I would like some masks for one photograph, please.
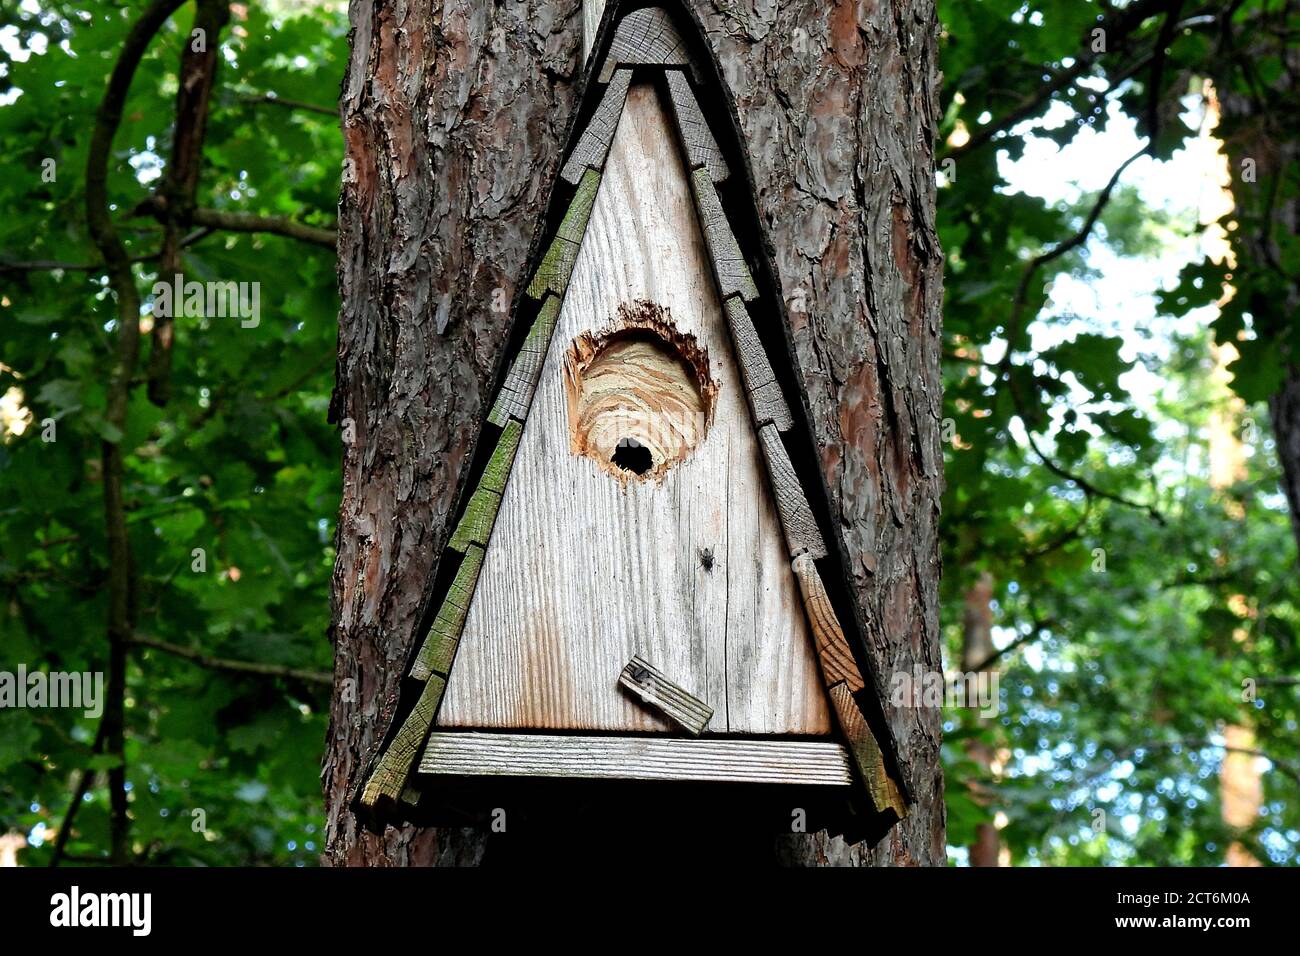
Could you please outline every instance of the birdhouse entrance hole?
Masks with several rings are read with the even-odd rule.
[[[621,482],[660,480],[671,467],[683,461],[704,440],[713,418],[718,389],[710,374],[707,351],[688,333],[677,331],[668,310],[645,300],[620,307],[613,329],[599,333],[584,332],[574,339],[565,357],[565,380],[572,453],[592,458],[602,469]]]

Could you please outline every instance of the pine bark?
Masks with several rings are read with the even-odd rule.
[[[491,5],[462,0],[381,3],[353,0],[352,59],[340,102],[347,154],[340,209],[339,279],[342,302],[334,415],[345,435],[331,634],[336,648],[336,681],[323,779],[328,817],[326,862],[344,866],[480,862],[492,847],[477,832],[391,829],[380,837],[360,830],[345,802],[393,709],[421,598],[494,376],[509,317],[493,310],[495,289],[512,299],[559,160],[581,73],[582,18],[580,0]],[[824,471],[838,511],[876,665],[884,674],[941,669],[938,634],[938,512],[942,489],[940,352],[941,260],[934,224],[933,132],[937,105],[933,0],[897,0],[880,4],[691,0],[731,88],[793,330]],[[945,860],[939,713],[935,709],[888,709],[916,801],[909,816],[877,846],[846,847],[822,834],[784,838],[772,859],[799,865],[941,864]]]

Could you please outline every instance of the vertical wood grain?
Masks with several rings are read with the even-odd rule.
[[[443,727],[517,727],[639,731],[672,729],[667,721],[617,689],[618,676],[629,658],[639,653],[717,709],[707,732],[829,734],[829,709],[728,331],[711,272],[675,131],[652,85],[631,88],[547,356],[464,631],[438,722]],[[575,335],[607,329],[620,305],[640,297],[665,305],[679,329],[695,336],[708,350],[712,378],[721,384],[713,426],[695,451],[657,483],[618,482],[590,460],[571,454],[562,356]],[[715,555],[711,568],[701,557],[706,550]]]

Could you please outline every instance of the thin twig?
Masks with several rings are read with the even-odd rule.
[[[206,669],[247,675],[293,679],[324,686],[332,686],[333,676],[326,672],[274,664],[220,658],[209,655],[201,651],[153,638],[136,635],[130,643],[135,646],[151,648],[182,658]]]

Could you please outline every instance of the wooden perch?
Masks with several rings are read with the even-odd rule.
[[[697,82],[702,82],[702,77],[672,19],[664,9],[651,7],[634,11],[628,14],[619,22],[598,78],[600,83],[609,83],[617,66],[642,65],[690,69]]]
[[[589,168],[582,176],[576,193],[552,242],[527,291],[530,297],[541,300],[548,291],[558,296],[563,296],[577,259],[578,253],[599,187],[601,174]]]
[[[760,441],[768,467],[768,473],[791,557],[805,552],[815,559],[826,557],[827,550],[798,478],[794,471],[787,452],[775,426],[769,423],[759,429]]]
[[[532,402],[560,311],[561,297],[550,293],[546,298],[515,359],[488,418],[489,422],[503,428],[512,418],[521,422],[525,420]]]
[[[793,428],[793,419],[779,384],[776,380],[765,351],[758,337],[747,307],[741,297],[735,296],[726,301],[725,308],[741,373],[748,396],[756,427],[773,424],[779,432],[787,432]]]
[[[739,294],[747,303],[758,298],[758,291],[723,208],[719,197],[707,169],[702,168],[694,171],[691,178],[696,204],[710,257],[712,259],[721,297],[725,299]]]
[[[636,654],[621,672],[618,681],[619,685],[629,690],[644,703],[656,709],[693,736],[699,736],[706,727],[714,712],[707,704],[667,679],[663,673]]]
[[[381,799],[396,802],[400,797],[430,730],[445,687],[445,682],[442,677],[435,676],[427,681],[417,702],[397,734],[384,751],[362,794],[361,801],[367,807],[374,809]]]
[[[590,121],[561,172],[562,178],[574,185],[578,185],[587,169],[602,170],[624,108],[632,73],[630,69],[621,69],[616,71]]]
[[[712,181],[718,184],[729,177],[729,167],[722,155],[721,150],[702,112],[686,75],[680,70],[666,70],[666,76],[672,110],[686,155],[690,170],[706,169]]]
[[[462,563],[411,669],[411,677],[421,681],[428,680],[433,673],[448,674],[463,630],[469,606],[481,570],[485,551],[480,545],[471,544],[467,549]]]
[[[450,549],[464,553],[472,542],[486,548],[518,446],[523,426],[518,422],[512,420],[507,422],[477,487],[448,543]]]

